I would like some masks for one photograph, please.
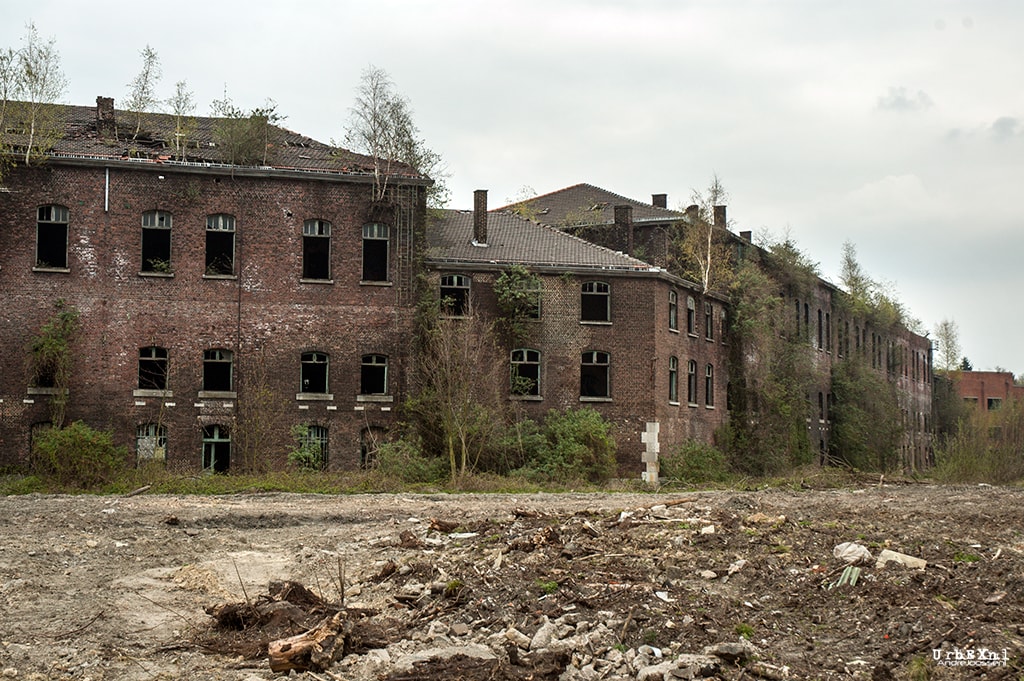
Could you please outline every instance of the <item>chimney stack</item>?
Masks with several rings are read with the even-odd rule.
[[[714,226],[726,229],[728,228],[726,214],[727,206],[723,205],[716,205],[714,208]]]
[[[116,136],[116,124],[113,98],[98,96],[96,100],[96,122],[97,132],[102,136]]]
[[[474,190],[473,238],[474,244],[483,246],[487,246],[487,190]]]
[[[739,236],[749,242],[752,242],[752,231],[740,231]]]
[[[614,218],[615,226],[624,228],[626,232],[627,244],[626,251],[627,255],[632,255],[634,244],[634,234],[632,216],[632,206],[627,204],[625,205],[614,205]]]
[[[662,193],[660,194],[652,194],[652,206],[659,208],[667,209],[667,194]]]

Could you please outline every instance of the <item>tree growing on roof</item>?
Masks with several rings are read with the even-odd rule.
[[[954,320],[944,319],[935,327],[935,368],[941,371],[945,374],[949,374],[959,368],[961,351],[958,326]]]
[[[188,87],[186,80],[176,82],[174,95],[165,101],[174,119],[174,128],[173,138],[170,142],[176,159],[182,161],[187,161],[187,150],[190,139],[196,127],[196,121],[192,114],[196,107],[193,93]]]
[[[135,140],[141,131],[144,115],[156,109],[160,101],[156,95],[156,86],[162,76],[158,53],[151,47],[147,45],[140,53],[143,61],[142,69],[128,85],[130,89],[124,104],[125,109],[134,114],[136,126],[131,139]]]
[[[386,71],[372,65],[364,69],[345,130],[345,144],[355,151],[369,155],[373,159],[374,181],[373,201],[384,201],[392,174],[397,171],[397,164],[408,165],[415,171],[433,178],[435,183],[427,192],[428,207],[439,208],[447,204],[450,193],[444,181],[449,175],[441,157],[426,146],[414,121],[409,100],[394,89],[394,84]]]
[[[224,150],[227,162],[236,165],[266,165],[269,151],[275,141],[276,126],[287,118],[278,113],[276,103],[272,100],[268,99],[263,107],[253,109],[247,113],[235,105],[225,91],[224,98],[213,102],[211,108],[214,116],[220,118],[214,129],[214,137],[217,145]]]
[[[686,211],[689,217],[689,223],[681,222],[677,224],[670,248],[670,267],[682,276],[700,284],[704,293],[713,290],[727,290],[734,276],[734,270],[730,255],[727,232],[724,225],[715,224],[715,207],[725,205],[729,195],[718,176],[714,174],[708,188],[703,191],[693,189],[691,195],[692,205]]]

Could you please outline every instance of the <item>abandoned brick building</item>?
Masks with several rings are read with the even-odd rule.
[[[1024,387],[1015,383],[1013,372],[999,371],[972,371],[957,371],[955,383],[960,397],[966,405],[975,410],[988,411],[1000,409],[1004,404],[1014,400],[1024,400]]]
[[[142,134],[133,134],[135,120],[100,97],[96,107],[59,106],[60,134],[44,163],[8,170],[0,197],[0,424],[0,465],[25,462],[35,430],[50,426],[52,399],[64,390],[34,368],[29,345],[59,304],[80,312],[65,418],[112,430],[140,461],[158,458],[174,469],[226,471],[256,464],[283,466],[292,427],[302,425],[332,471],[358,467],[396,423],[396,411],[410,391],[419,282],[427,281],[455,316],[468,307],[496,315],[494,281],[509,265],[522,265],[538,277],[537,305],[524,339],[508,350],[509,373],[528,380],[507,391],[526,414],[537,418],[551,408],[591,406],[615,423],[621,472],[634,475],[653,454],[692,439],[708,442],[729,417],[730,349],[728,299],[674,274],[666,264],[669,226],[692,218],[684,211],[669,210],[663,193],[645,204],[584,184],[530,200],[530,210],[487,210],[486,192],[476,192],[473,211],[447,211],[428,221],[425,196],[430,180],[409,170],[392,172],[385,201],[376,201],[373,159],[337,149],[276,127],[258,158],[243,159],[216,134],[224,120],[148,114]],[[856,319],[839,317],[831,304],[838,289],[819,279],[812,295],[793,299],[796,328],[817,351],[813,361],[825,367],[854,352],[867,354],[897,389],[905,420],[904,459],[914,467],[927,461],[931,392],[930,343],[909,331],[881,336]],[[808,394],[808,438],[824,452],[829,444],[831,389],[825,379]],[[758,253],[747,232],[729,236],[737,255]],[[272,460],[255,461],[258,452],[279,452]],[[725,224],[723,206],[715,214]]]

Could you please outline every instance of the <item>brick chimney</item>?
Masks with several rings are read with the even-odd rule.
[[[752,231],[740,231],[739,236],[749,242],[752,242]]]
[[[614,205],[614,220],[616,228],[624,228],[627,238],[627,244],[626,251],[627,255],[632,255],[634,244],[634,233],[632,217],[632,205]]]
[[[474,190],[473,236],[473,241],[474,245],[487,246],[487,190]]]
[[[667,207],[667,194],[662,193],[660,194],[652,194],[652,204],[654,207],[666,209]]]
[[[717,205],[713,207],[714,213],[714,225],[727,230],[727,206],[723,205]]]
[[[102,136],[116,136],[116,126],[114,106],[114,98],[98,96],[96,100],[96,122],[97,132]]]

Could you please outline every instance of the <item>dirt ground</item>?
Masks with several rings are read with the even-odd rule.
[[[31,495],[0,498],[0,678],[101,680],[206,679],[249,681],[278,678],[267,663],[267,642],[302,632],[325,613],[341,612],[349,628],[339,659],[315,671],[292,671],[290,677],[306,679],[775,679],[1024,679],[1024,490],[998,487],[870,484],[858,489],[686,492],[659,494],[466,495],[378,495],[330,496],[263,494],[204,497],[145,495],[117,497]],[[321,609],[228,629],[206,611],[217,604],[266,605],[271,581],[299,581],[315,596]],[[850,571],[833,552],[843,542],[859,542],[873,557]],[[925,568],[875,564],[883,548],[925,560]]]

